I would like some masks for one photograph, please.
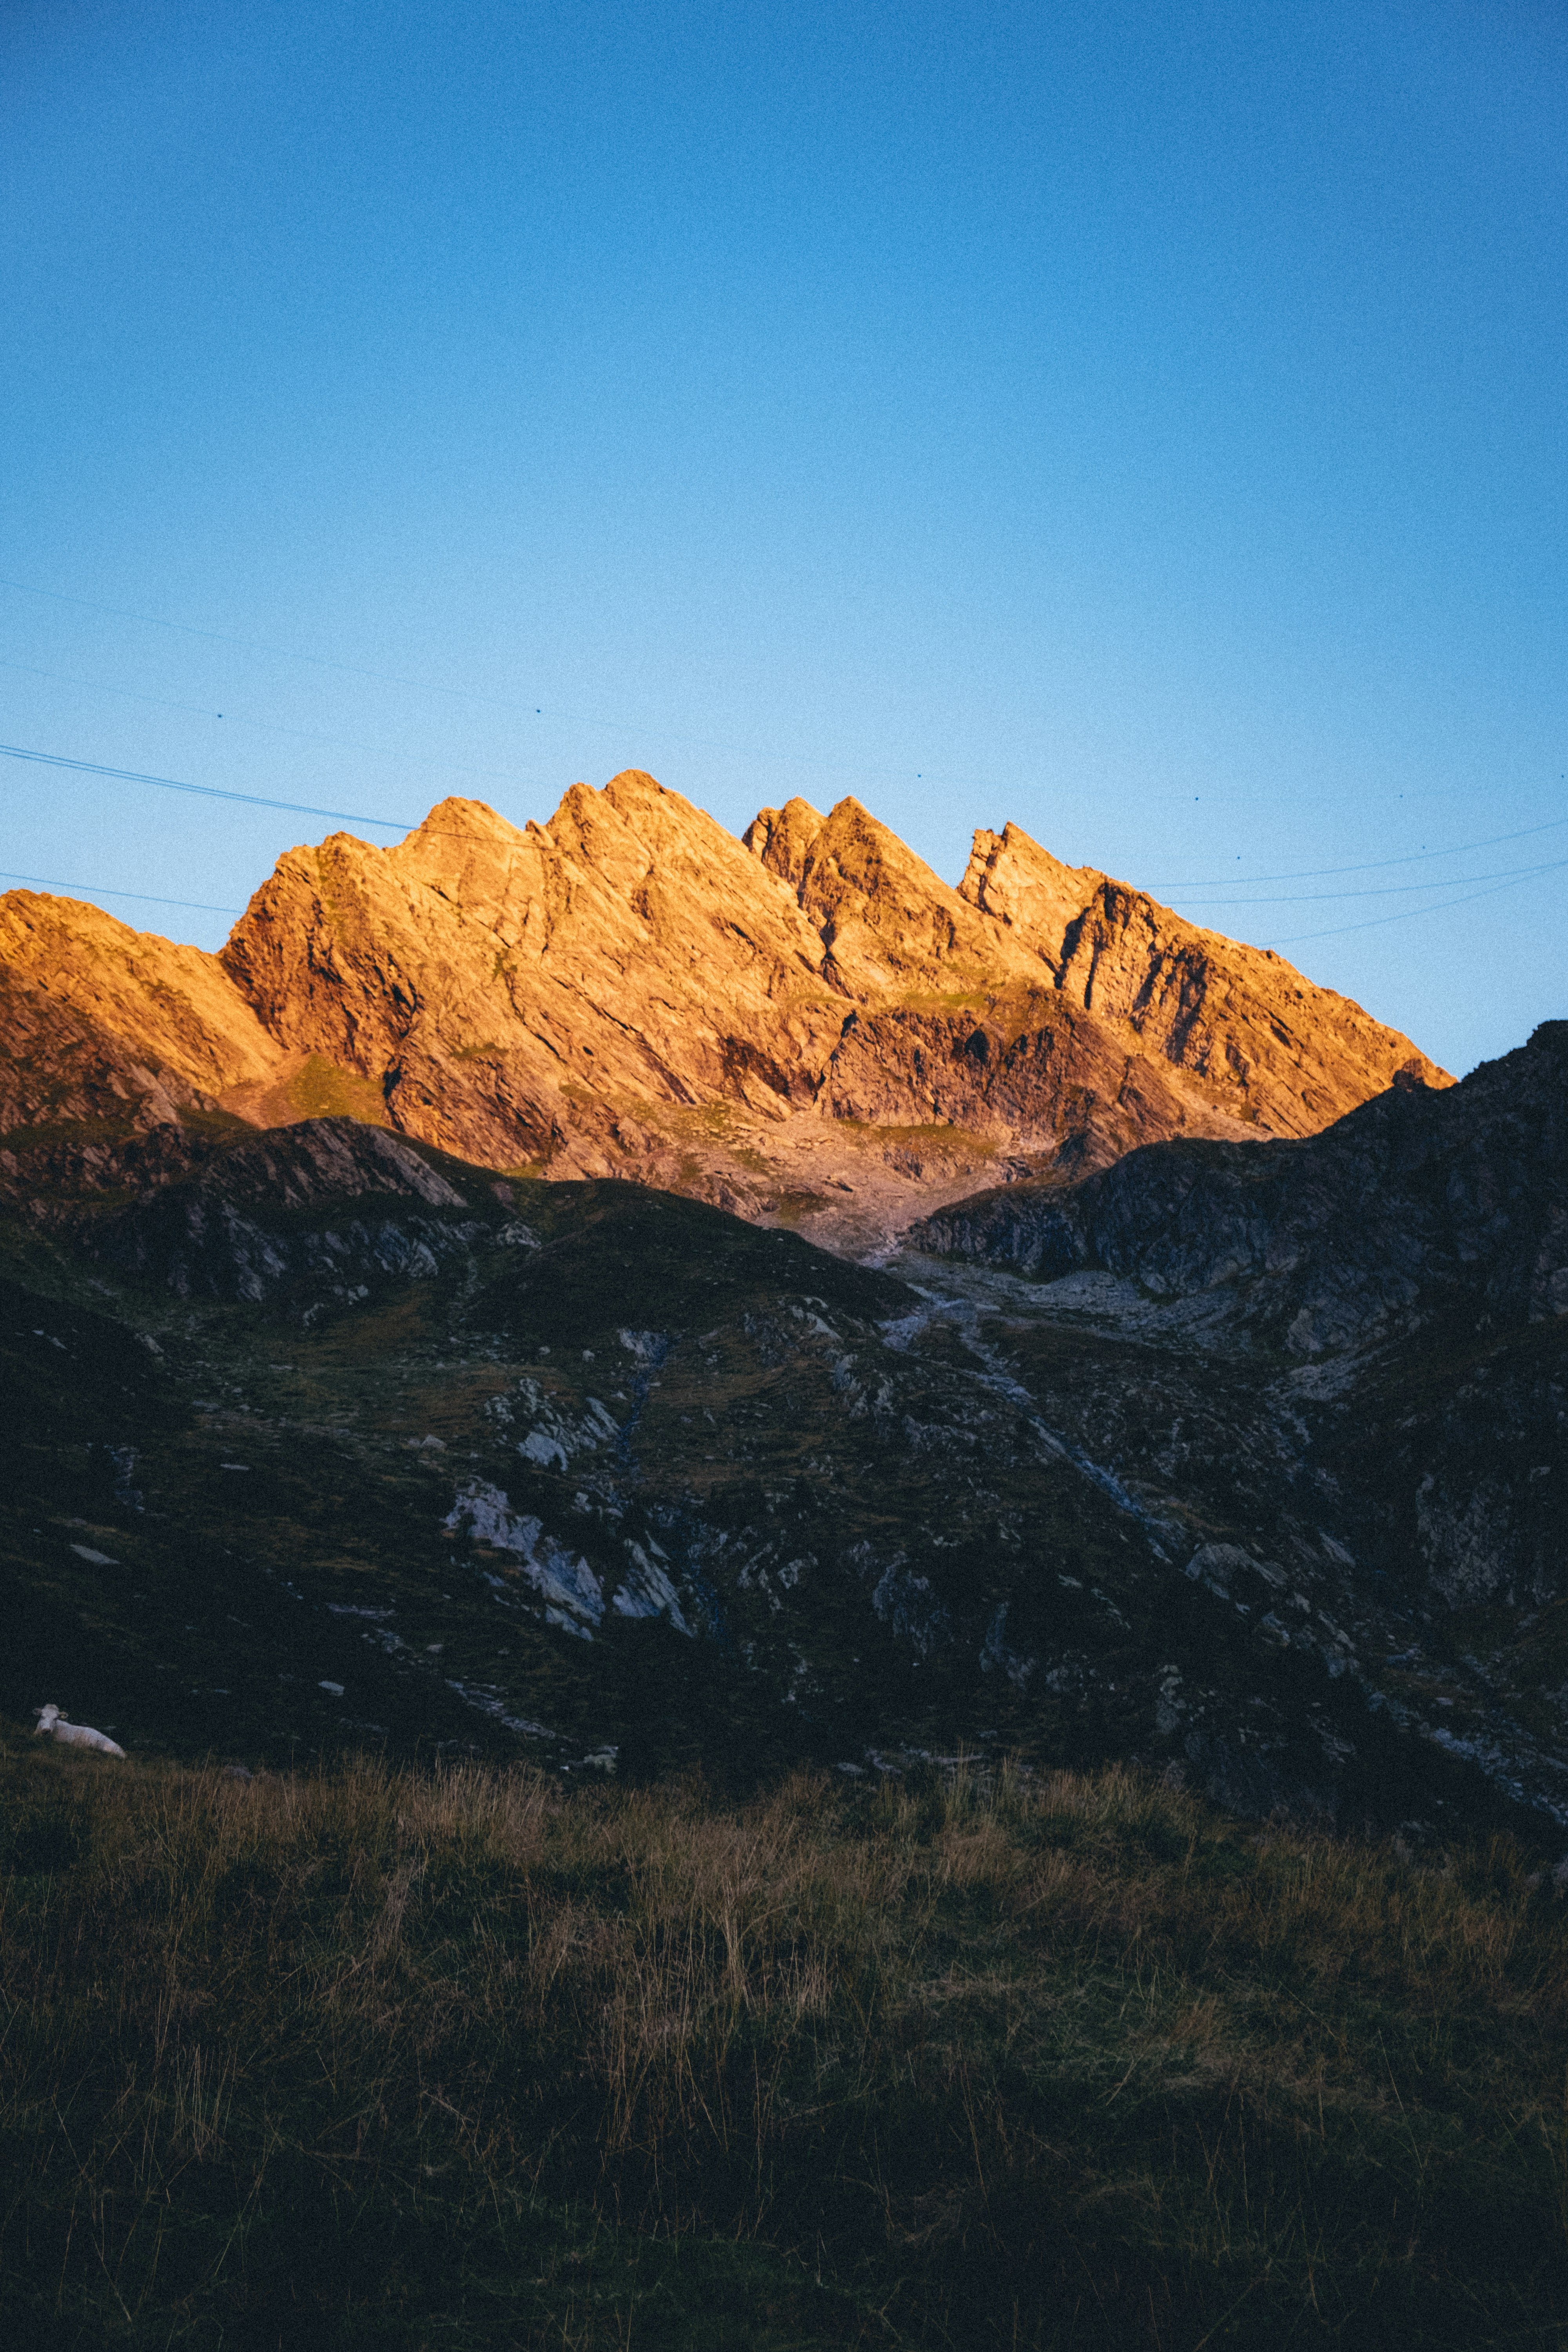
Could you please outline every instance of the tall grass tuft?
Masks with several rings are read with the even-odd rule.
[[[568,1792],[528,1769],[396,1772],[363,1761],[315,1779],[121,1765],[0,1741],[0,2316],[7,2341],[146,2347],[753,2346],[1184,2347],[1324,2343],[1345,2347],[1561,2346],[1568,2322],[1568,1940],[1563,1905],[1506,1840],[1418,1864],[1393,1851],[1226,1822],[1186,1796],[1121,1770],[1037,1779],[965,1767],[857,1792],[805,1775],[749,1803],[717,1803],[697,1784]]]

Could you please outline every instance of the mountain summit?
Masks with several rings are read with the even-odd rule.
[[[173,1743],[243,1737],[258,1757],[369,1736],[547,1757],[562,1773],[815,1759],[857,1775],[994,1740],[1044,1763],[1134,1757],[1244,1811],[1439,1830],[1521,1809],[1552,1832],[1568,1822],[1568,1588],[1562,1539],[1567,1294],[1563,1024],[1453,1087],[1403,1039],[1272,957],[1200,931],[1114,877],[1062,865],[1014,827],[979,834],[960,888],[950,888],[858,802],[763,811],[742,839],[635,772],[520,832],[478,803],[449,799],[391,851],[340,835],[282,857],[217,957],[140,936],[93,909],[22,893],[0,902],[0,971],[13,1052],[0,1084],[0,1355],[17,1401],[17,1472],[0,1505],[0,1604],[26,1635],[0,1668],[0,1710],[55,1699],[81,1720]]]
[[[817,1236],[859,1246],[997,1176],[1084,1173],[1137,1145],[1182,1134],[1223,1139],[1311,1135],[1406,1072],[1432,1086],[1448,1082],[1407,1040],[1266,952],[1197,929],[1127,884],[1058,862],[1016,826],[978,834],[961,887],[951,888],[853,797],[823,816],[801,799],[760,813],[742,839],[639,770],[595,790],[574,784],[547,825],[513,826],[480,802],[451,797],[390,850],[343,835],[284,854],[216,957],[135,932],[93,908],[23,890],[0,896],[0,977],[14,1055],[0,1077],[1,1165],[14,1184],[123,1169],[124,1155],[174,1154],[219,1110],[264,1127],[325,1113],[368,1119],[500,1171],[637,1179],[712,1200],[756,1221],[814,1219]]]

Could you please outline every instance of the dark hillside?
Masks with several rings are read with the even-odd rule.
[[[1568,1313],[1568,1021],[1542,1024],[1524,1047],[1479,1069],[1454,1088],[1432,1089],[1409,1077],[1308,1139],[1238,1144],[1184,1140],[1145,1147],[1076,1185],[1023,1183],[976,1196],[928,1218],[910,1236],[922,1245],[1016,1268],[1046,1282],[1089,1265],[1122,1275],[1159,1299],[1224,1292],[1233,1323],[1276,1338],[1300,1359],[1419,1328],[1442,1307],[1468,1314],[1476,1330],[1497,1329]]]
[[[1429,1741],[1478,1762],[1499,1784],[1534,1790],[1568,1817],[1568,1024],[1555,1023],[1448,1091],[1400,1085],[1310,1139],[1240,1146],[1184,1142],[1152,1147],[1074,1186],[1016,1184],[929,1218],[910,1237],[947,1259],[942,1280],[972,1282],[954,1261],[1025,1276],[985,1293],[1005,1315],[1020,1370],[1047,1414],[1157,1513],[1183,1512],[1193,1532],[1188,1573],[1233,1605],[1261,1611],[1285,1635],[1290,1612],[1269,1596],[1295,1588],[1340,1627],[1378,1622],[1374,1704]]]
[[[11,1227],[3,1344],[19,1435],[0,1507],[5,1604],[21,1637],[0,1660],[0,1701],[21,1714],[52,1700],[135,1749],[281,1762],[374,1742],[394,1755],[525,1756],[561,1772],[647,1776],[691,1763],[740,1788],[799,1760],[871,1776],[967,1745],[1007,1747],[1044,1766],[1138,1758],[1238,1807],[1435,1834],[1532,1813],[1549,1838],[1568,1807],[1551,1669],[1555,1621],[1514,1608],[1445,1644],[1365,1495],[1364,1423],[1247,1357],[1029,1304],[1022,1284],[964,1288],[922,1259],[910,1282],[646,1186],[509,1181],[371,1127],[332,1120],[210,1136],[199,1163],[169,1179],[56,1200],[49,1222]],[[1479,1367],[1498,1399],[1557,1377],[1540,1360]],[[1440,1382],[1402,1442],[1419,1452],[1447,1410]]]

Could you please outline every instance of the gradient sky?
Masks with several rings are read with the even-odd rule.
[[[689,6],[9,3],[0,105],[0,740],[233,791],[413,821],[450,791],[543,819],[571,782],[643,765],[738,830],[762,803],[857,794],[953,880],[974,826],[1016,820],[1058,855],[1125,875],[1214,928],[1281,950],[1460,1072],[1568,1010],[1568,20],[1560,5],[1208,5]],[[5,871],[71,885],[138,925],[216,946],[227,918],[110,892],[239,908],[282,848],[329,824],[0,760]]]

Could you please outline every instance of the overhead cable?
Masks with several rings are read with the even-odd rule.
[[[542,707],[521,705],[517,699],[401,676],[177,620],[122,608],[0,576],[0,589],[231,646],[411,691],[524,715],[543,716]],[[659,730],[670,739],[734,757],[819,770],[826,773],[867,775],[869,772],[816,755],[785,753],[764,747],[742,747],[668,727]],[[1567,817],[1545,824],[1438,851],[1415,853],[1406,856],[1328,869],[1303,869],[1282,874],[1245,877],[1250,882],[1330,877],[1342,874],[1376,870],[1430,858],[1464,854],[1467,849],[1495,845],[1568,824]],[[637,722],[556,709],[552,704],[551,717],[577,724],[627,733]],[[1148,890],[1173,891],[1222,887],[1226,877],[1206,877],[1199,881],[1157,882],[1147,886]],[[312,737],[305,730],[277,729],[278,732],[301,735],[304,740],[332,740]],[[345,745],[350,748],[373,750],[376,756],[394,756],[366,746]],[[251,719],[244,723],[264,728],[270,723]],[[907,769],[896,772],[900,782],[909,780]],[[290,803],[262,803],[273,806],[294,806]],[[123,693],[130,690],[111,688],[108,691]],[[468,770],[469,773],[490,773],[494,772]],[[378,824],[388,821],[367,819],[362,821]],[[0,666],[20,668],[26,666],[7,664]],[[176,704],[170,707],[196,709]]]
[[[81,892],[92,897],[116,897],[135,901],[236,916],[245,912],[242,908],[203,902],[195,902],[100,885],[89,885],[0,869],[0,879],[31,885],[52,891]]]
[[[337,749],[347,749],[416,767],[438,764],[434,759],[419,760],[392,747],[372,745],[360,740],[259,719],[245,712],[225,712],[165,697],[155,696],[103,681],[69,677],[32,665],[0,660],[0,669],[62,684],[89,692],[104,693],[269,734]],[[439,764],[445,772],[482,778],[488,781],[514,784],[521,781],[515,772],[479,768],[449,761],[443,753]]]
[[[1450,876],[1425,883],[1386,886],[1332,893],[1295,894],[1286,897],[1256,898],[1248,898],[1188,900],[1186,904],[1208,907],[1221,910],[1255,905],[1301,904],[1448,889],[1492,880],[1519,877],[1555,870],[1568,864],[1566,858],[1479,876],[1468,877]]]
[[[1523,877],[1512,880],[1499,882],[1480,890],[1470,891],[1436,906],[1431,905],[1356,923],[1331,927],[1307,934],[1296,934],[1264,944],[1274,949],[1308,940],[1341,935],[1366,928],[1373,928],[1449,909],[1519,886]],[[1548,871],[1549,867],[1531,871]]]
[[[415,692],[523,715],[544,716],[542,707],[523,705],[513,698],[403,677],[172,619],[121,608],[0,577],[0,588],[227,646]],[[668,738],[725,754],[843,775],[847,772],[843,762],[807,755],[739,747],[668,726],[660,730]],[[551,718],[626,735],[645,730],[637,722],[563,709],[552,705]]]
[[[357,813],[346,812],[184,782],[25,748],[0,744],[0,754],[16,760],[119,781],[134,782],[195,796],[405,832],[416,831],[419,821],[395,820]]]
[[[1568,816],[1503,835],[1491,836],[1435,851],[1425,851],[1403,856],[1327,869],[1300,869],[1274,875],[1208,878],[1201,882],[1156,882],[1146,887],[1148,890],[1179,891],[1244,885],[1296,879],[1329,878],[1342,875],[1387,869],[1414,863],[1465,854],[1482,847],[1498,845],[1568,826]]]
[[[128,782],[223,802],[321,817],[408,834],[424,829],[425,821],[393,819],[332,809],[199,784],[27,748],[0,744],[0,756],[108,780]],[[1500,877],[1470,877],[1491,886],[1438,905],[1406,910],[1353,924],[1337,926],[1269,943],[1275,947],[1399,920],[1463,904],[1543,873],[1563,869],[1568,859],[1512,870]],[[1332,900],[1444,887],[1458,887],[1461,877],[1453,877],[1450,885],[1412,885],[1360,892],[1306,894],[1285,898],[1254,900],[1232,899],[1208,902],[1219,911],[1249,904],[1306,904],[1321,898]],[[481,834],[436,831],[437,837],[473,840],[494,839]],[[198,902],[157,899],[155,903],[195,906]],[[1533,834],[1556,828],[1552,824],[1527,830]],[[241,910],[215,907],[205,910],[233,913]],[[136,897],[143,894],[105,892],[101,894]],[[1505,839],[1527,837],[1518,835],[1500,837]],[[1369,870],[1344,868],[1327,871]]]

